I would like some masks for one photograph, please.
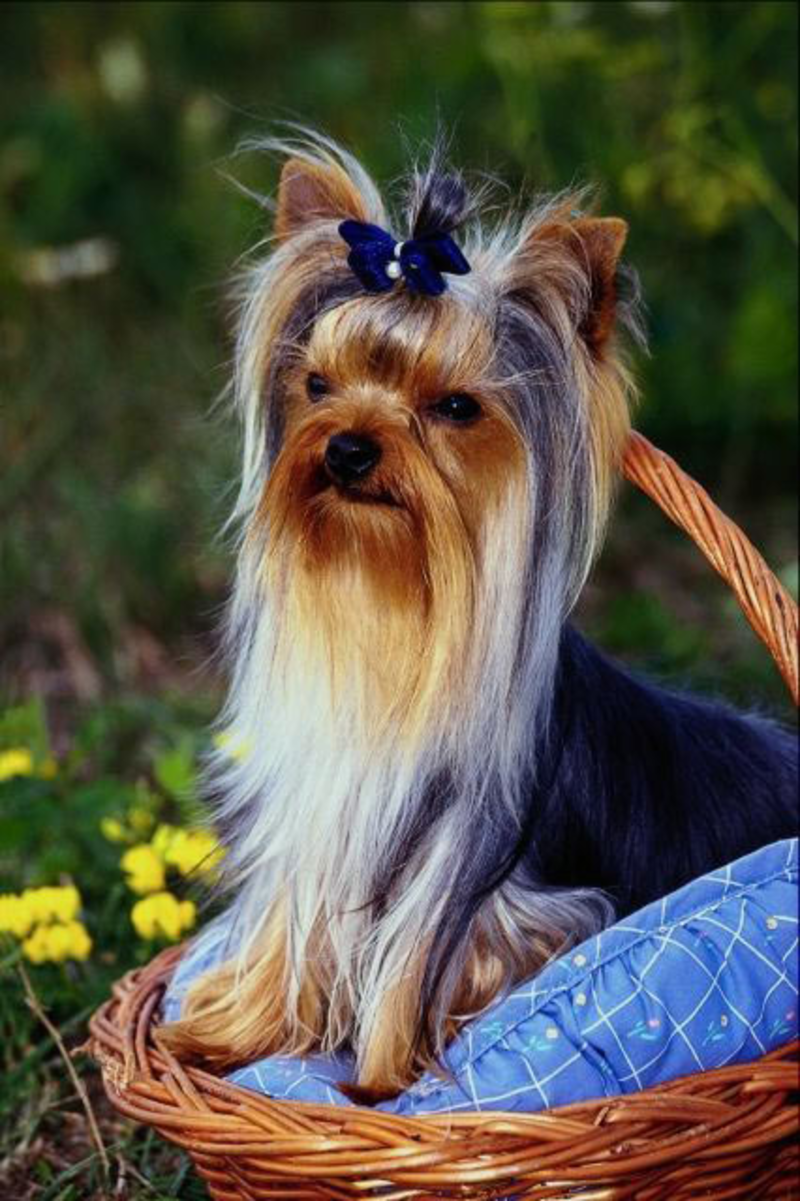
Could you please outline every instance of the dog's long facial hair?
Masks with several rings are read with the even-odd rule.
[[[511,983],[534,973],[556,952],[598,930],[613,914],[599,890],[539,888],[522,855],[531,791],[550,712],[561,631],[600,543],[628,421],[631,385],[616,344],[614,326],[631,317],[614,290],[624,223],[575,215],[576,196],[551,199],[489,233],[480,231],[463,180],[434,166],[412,175],[405,205],[412,234],[466,224],[461,241],[473,270],[439,297],[418,295],[398,284],[389,294],[367,295],[348,268],[337,224],[347,217],[389,226],[377,192],[358,164],[326,141],[295,145],[281,175],[274,252],[250,271],[243,291],[236,384],[245,428],[244,480],[238,510],[243,532],[229,631],[234,676],[225,720],[246,750],[237,762],[221,755],[215,769],[220,821],[228,843],[227,881],[236,892],[232,959],[191,991],[183,1020],[161,1032],[168,1045],[223,1066],[271,1053],[353,1050],[361,1086],[381,1093],[399,1089],[436,1061],[452,1032]],[[342,481],[325,458],[332,438],[353,435],[380,457],[364,475]]]

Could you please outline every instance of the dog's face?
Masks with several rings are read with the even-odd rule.
[[[423,600],[431,555],[476,554],[484,525],[516,483],[521,487],[526,458],[522,438],[513,421],[509,400],[493,378],[494,348],[487,320],[453,297],[433,307],[423,296],[354,299],[325,314],[314,326],[308,344],[287,375],[284,441],[263,498],[274,527],[301,548],[307,568],[343,570],[357,561],[378,586],[412,588]]]

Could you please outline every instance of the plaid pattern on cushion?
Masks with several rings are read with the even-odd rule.
[[[403,1115],[482,1109],[533,1111],[575,1101],[635,1091],[693,1072],[752,1060],[798,1035],[798,839],[779,841],[697,880],[637,912],[552,962],[532,981],[520,985],[464,1028],[445,1053],[450,1080],[428,1072],[398,1098],[377,1107]],[[335,1084],[352,1078],[352,1059],[344,1056],[268,1057],[229,1074],[230,1081],[277,1098],[350,1105]],[[197,976],[231,953],[228,921],[223,917],[202,934],[179,966],[164,1003],[164,1020],[177,1018],[184,993]]]

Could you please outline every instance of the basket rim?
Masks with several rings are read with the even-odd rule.
[[[533,1114],[499,1111],[425,1115],[413,1119],[361,1106],[348,1107],[274,1100],[222,1080],[201,1067],[181,1063],[157,1042],[158,1002],[185,948],[182,944],[162,951],[146,966],[126,973],[91,1020],[87,1050],[100,1065],[107,1095],[122,1114],[151,1126],[192,1154],[201,1173],[213,1171],[213,1163],[221,1159],[285,1184],[325,1180],[328,1197],[363,1195],[364,1179],[372,1176],[400,1191],[381,1196],[424,1196],[413,1190],[459,1188],[458,1196],[489,1196],[485,1191],[523,1185],[539,1191],[519,1195],[548,1196],[552,1180],[609,1187],[634,1177],[659,1175],[692,1161],[716,1172],[762,1158],[766,1147],[778,1150],[800,1130],[800,1113],[790,1097],[800,1086],[800,1039],[755,1061],[693,1074],[633,1094],[580,1102]],[[359,1181],[358,1193],[345,1191]]]
[[[720,509],[702,486],[680,467],[677,462],[638,431],[631,430],[626,444],[621,464],[622,473],[660,508],[670,520],[686,533],[729,586],[752,629],[768,649],[796,705],[800,702],[800,655],[798,605],[739,526]]]

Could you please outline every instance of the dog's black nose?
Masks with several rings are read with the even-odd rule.
[[[331,436],[325,451],[325,465],[329,474],[336,482],[347,485],[363,479],[374,468],[381,456],[381,448],[367,436],[350,432],[345,432]]]

